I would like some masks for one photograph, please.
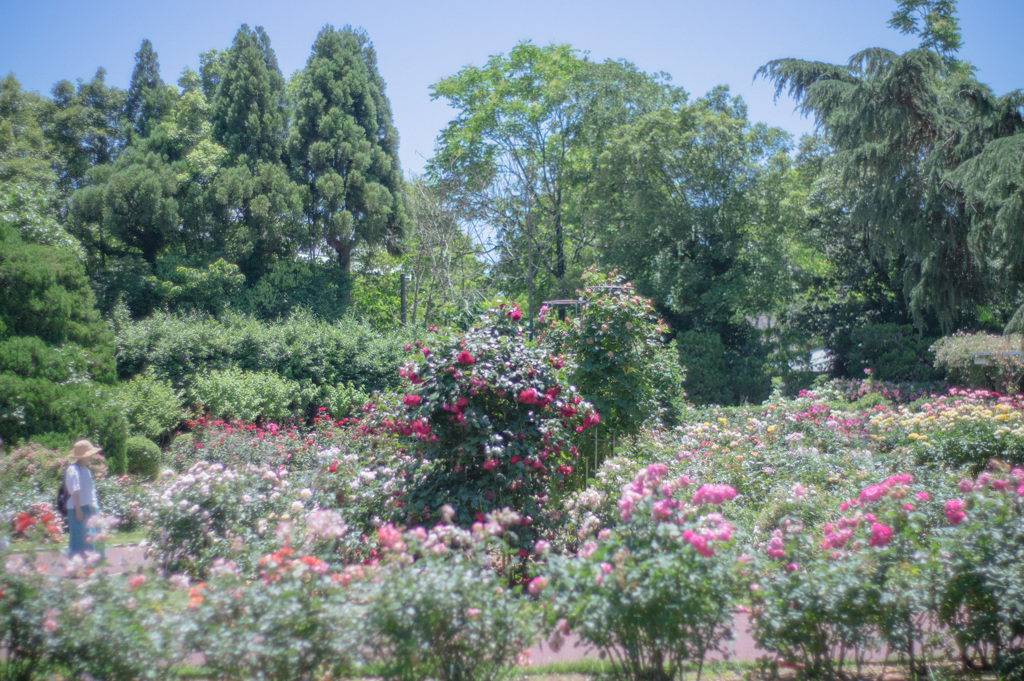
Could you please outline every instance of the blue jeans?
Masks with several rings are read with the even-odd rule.
[[[67,521],[69,529],[69,545],[68,558],[72,557],[77,554],[83,554],[87,551],[91,551],[95,550],[94,546],[87,542],[88,534],[87,522],[95,513],[94,508],[90,505],[86,505],[81,508],[83,515],[82,521],[76,520],[76,509],[69,508]]]

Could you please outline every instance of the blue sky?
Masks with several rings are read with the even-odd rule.
[[[879,46],[901,51],[914,46],[914,41],[886,27],[895,0],[717,0],[636,0],[632,2],[540,0],[505,2],[363,0],[359,2],[308,0],[219,0],[166,2],[54,0],[0,0],[0,74],[13,72],[27,89],[47,93],[58,79],[90,79],[99,65],[108,69],[108,83],[126,88],[141,39],[149,37],[158,53],[163,79],[173,82],[187,65],[196,68],[201,51],[228,47],[240,23],[265,27],[286,77],[304,65],[317,32],[324,24],[362,26],[374,42],[401,138],[400,156],[406,172],[420,172],[437,135],[454,114],[442,101],[430,102],[429,85],[469,64],[480,65],[492,54],[508,52],[518,41],[529,39],[538,44],[568,43],[596,60],[625,58],[648,72],[664,71],[689,92],[698,96],[717,84],[727,84],[747,102],[750,118],[783,128],[796,135],[810,131],[811,123],[794,113],[791,100],[773,101],[769,84],[751,80],[756,69],[768,60],[785,56],[841,63],[864,47]],[[1024,25],[1024,0],[961,0],[960,16],[965,45],[959,56],[977,66],[979,78],[1001,94],[1024,86],[1020,33]]]

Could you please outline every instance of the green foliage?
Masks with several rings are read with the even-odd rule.
[[[1024,373],[1024,355],[1020,354],[1024,346],[1024,337],[1019,334],[1004,336],[985,334],[959,333],[939,339],[929,348],[935,356],[935,367],[945,371],[947,382],[973,388],[992,388],[1011,393],[1019,390]]]
[[[48,107],[42,120],[46,136],[53,148],[58,192],[64,202],[76,188],[81,186],[90,169],[97,165],[111,163],[123,142],[121,123],[124,95],[122,91],[105,83],[106,70],[100,67],[90,81],[78,81],[77,86],[66,80],[58,81],[51,90],[53,107]]]
[[[1024,470],[1017,468],[1008,475],[1005,468],[984,473],[972,482],[966,479],[960,483],[962,519],[951,513],[947,504],[946,516],[952,525],[940,539],[942,548],[938,599],[940,620],[952,633],[962,659],[971,666],[980,667],[989,663],[1001,678],[1019,680],[1024,649],[1024,610],[1017,595],[1024,589],[1024,576],[1020,569],[1020,556],[1024,548],[1024,520],[1019,496],[1024,489]]]
[[[222,312],[232,299],[240,292],[246,281],[245,276],[241,274],[238,267],[219,258],[202,269],[178,265],[172,271],[167,273],[167,280],[154,283],[153,287],[170,308],[183,311],[200,311],[215,314]],[[160,264],[166,266],[167,258]]]
[[[203,398],[204,407],[214,408],[206,399],[214,399],[220,411],[214,413],[252,420],[260,413],[271,420],[301,415],[317,405],[329,404],[341,414],[346,412],[349,404],[361,404],[367,395],[397,387],[403,337],[399,333],[381,334],[366,324],[348,319],[331,324],[302,312],[275,324],[239,314],[228,314],[217,320],[208,316],[159,313],[137,323],[121,317],[116,330],[120,374],[123,380],[146,372],[185,393],[190,401]],[[257,375],[271,381],[264,387],[259,386]]]
[[[151,440],[140,436],[128,437],[125,444],[127,465],[125,469],[127,473],[150,479],[155,479],[161,471],[161,461],[162,455],[159,446]]]
[[[840,335],[831,349],[839,356],[847,376],[858,377],[869,371],[871,376],[882,381],[924,383],[941,379],[941,374],[930,363],[929,349],[936,339],[923,336],[915,331],[910,324],[868,324],[852,329],[848,335]]]
[[[717,404],[726,405],[751,402],[756,403],[763,401],[770,391],[771,384],[766,365],[766,348],[756,340],[754,329],[747,330],[748,343],[742,352],[728,348],[717,333],[692,330],[677,336],[676,343],[679,354],[679,362],[684,368],[686,395],[698,404]]]
[[[1013,296],[1019,281],[1019,240],[1009,238],[1008,227],[1020,212],[1019,149],[1024,120],[1017,91],[998,97],[974,78],[973,70],[952,57],[960,42],[954,3],[944,0],[908,0],[900,3],[891,24],[903,32],[922,35],[922,47],[900,54],[879,48],[863,49],[843,65],[783,58],[768,63],[757,72],[775,85],[777,95],[787,91],[803,113],[813,115],[835,152],[834,158],[848,201],[844,209],[859,233],[861,250],[884,277],[900,283],[906,304],[919,330],[938,324],[947,332],[963,321],[969,321],[976,305],[990,305],[993,299]]]
[[[431,96],[444,99],[459,113],[441,133],[439,150],[430,163],[428,174],[451,194],[466,220],[484,220],[497,231],[499,262],[495,275],[504,290],[525,294],[535,286],[537,294],[556,298],[571,293],[571,281],[594,256],[592,247],[599,219],[591,210],[601,190],[593,181],[601,151],[618,126],[657,107],[685,99],[682,89],[670,87],[660,75],[650,76],[624,60],[593,63],[567,45],[539,46],[522,41],[507,54],[493,55],[483,67],[469,66],[431,86]]]
[[[48,434],[54,444],[89,437],[105,448],[115,470],[123,470],[123,444],[126,436],[124,419],[113,406],[107,386],[114,381],[114,348],[110,333],[94,308],[94,298],[88,287],[82,266],[71,253],[54,246],[24,243],[11,229],[0,226],[0,289],[6,298],[0,313],[0,436],[9,444]]]
[[[223,370],[207,370],[193,377],[188,393],[190,403],[198,406],[213,417],[229,419],[233,418],[253,422],[258,420],[269,421],[279,421],[292,419],[299,415],[310,402],[314,392],[309,388],[304,388],[297,382],[286,379],[275,373],[260,371],[247,371],[234,366]]]
[[[25,242],[52,245],[57,246],[72,253],[81,261],[85,254],[80,243],[55,221],[52,209],[52,197],[36,187],[13,183],[0,185],[0,226],[13,227]]]
[[[509,549],[497,541],[483,541],[447,525],[438,525],[428,533],[421,528],[407,532],[401,540],[409,555],[399,554],[381,570],[362,622],[365,642],[383,657],[382,676],[407,681],[434,679],[445,681],[492,681],[506,676],[536,634],[536,622],[527,599],[501,583],[500,576],[491,568],[488,553],[498,554]],[[399,535],[399,531],[389,526],[381,529],[380,536]],[[519,518],[508,511],[490,517]],[[392,557],[393,544],[385,547],[386,557]],[[516,527],[506,526],[502,530],[514,532]]]
[[[326,321],[338,321],[350,307],[348,302],[352,285],[350,275],[335,263],[322,263],[305,260],[278,261],[254,286],[243,291],[234,307],[262,319],[274,320],[289,316],[303,309],[311,311]]]
[[[336,385],[330,385],[322,386],[317,401],[321,405],[326,408],[329,413],[337,417],[351,415],[371,401],[372,395],[347,382]]]
[[[366,253],[360,258],[359,269],[352,277],[351,302],[351,313],[378,329],[387,330],[398,328],[401,323],[401,300],[400,271],[397,261],[385,253]]]
[[[397,155],[398,137],[393,125],[390,103],[386,96],[384,83],[377,69],[376,53],[366,33],[346,27],[339,31],[328,25],[321,30],[314,43],[312,53],[295,86],[293,120],[287,143],[287,149],[296,181],[303,187],[305,216],[310,230],[309,238],[317,254],[332,249],[342,270],[349,272],[353,249],[360,244],[394,246],[392,240],[401,234],[405,221],[402,174]]]
[[[555,625],[557,637],[570,629],[588,644],[598,648],[610,660],[614,679],[649,679],[663,681],[679,678],[688,665],[700,670],[707,655],[722,648],[729,635],[733,614],[731,602],[739,587],[731,527],[719,513],[709,513],[704,504],[718,504],[730,497],[725,487],[714,501],[703,501],[704,488],[694,495],[692,505],[680,499],[689,483],[687,478],[666,479],[667,468],[660,463],[641,470],[632,483],[624,488],[618,505],[624,522],[620,527],[602,531],[596,541],[588,541],[576,555],[550,555],[547,575],[531,582],[531,590],[548,589],[541,596],[549,604],[548,625]]]
[[[401,373],[413,384],[398,409],[384,410],[376,418],[379,429],[392,431],[403,437],[416,456],[409,465],[404,512],[414,521],[432,517],[443,504],[452,505],[456,524],[468,528],[480,514],[507,507],[533,519],[518,533],[522,548],[528,549],[541,530],[552,523],[549,496],[572,472],[576,451],[571,439],[600,421],[589,403],[573,392],[557,369],[561,362],[524,336],[519,307],[500,303],[483,316],[475,327],[463,333],[441,335],[406,347],[415,355]]]
[[[236,34],[232,47],[222,54],[215,94],[209,97],[211,104],[210,118],[212,139],[225,147],[228,167],[217,175],[213,193],[226,200],[228,210],[220,214],[225,245],[252,286],[279,260],[288,260],[305,240],[300,232],[299,220],[301,201],[298,186],[290,179],[282,157],[286,136],[285,83],[267,35],[261,27],[251,29],[244,24]]]
[[[920,47],[941,53],[950,65],[954,63],[953,55],[962,45],[959,21],[956,15],[956,0],[898,0],[898,10],[893,12],[889,25],[905,35],[913,34],[921,36]]]
[[[135,57],[135,64],[130,80],[130,84],[125,96],[122,124],[129,139],[149,136],[167,113],[173,102],[173,90],[166,88],[159,72],[160,68],[157,55],[150,40],[144,38]]]
[[[51,152],[48,147],[41,121],[45,103],[43,99],[34,93],[24,91],[12,73],[0,79],[0,184],[13,183],[34,190],[49,191],[55,178],[50,166]]]
[[[254,679],[341,678],[351,671],[355,659],[360,659],[357,619],[364,612],[359,584],[344,588],[334,581],[341,573],[327,574],[328,564],[307,555],[293,557],[293,550],[287,548],[267,554],[261,580],[249,580],[234,572],[232,563],[220,569],[218,575],[190,589],[195,606],[184,622],[186,636],[191,649],[203,651],[206,666],[216,678],[243,681]]]
[[[591,268],[584,272],[578,307],[571,310],[564,321],[559,319],[554,310],[542,310],[544,329],[543,342],[551,347],[554,354],[569,356],[568,379],[601,415],[602,431],[611,437],[635,433],[645,421],[672,407],[671,398],[682,391],[681,383],[673,387],[659,383],[659,377],[670,375],[670,371],[661,363],[667,360],[677,365],[675,353],[665,353],[661,335],[667,330],[655,319],[650,301],[637,294],[632,285],[614,271],[606,274]],[[658,395],[658,387],[668,388],[668,395]],[[659,403],[659,398],[668,398],[667,403]]]

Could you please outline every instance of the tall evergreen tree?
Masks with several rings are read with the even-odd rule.
[[[397,152],[398,136],[393,124],[390,104],[384,92],[384,82],[378,71],[375,51],[365,32],[347,27],[339,31],[328,25],[318,35],[311,54],[297,84],[293,123],[287,147],[295,177],[305,190],[304,211],[313,250],[331,249],[342,269],[349,272],[354,248],[360,244],[395,248],[406,219],[402,195],[403,184]]]
[[[228,151],[233,161],[243,154],[251,165],[259,161],[280,161],[283,150],[285,128],[284,89],[285,83],[267,36],[262,27],[250,28],[244,24],[236,34],[232,46],[226,53],[221,77],[212,101],[211,120],[213,137]]]
[[[243,25],[237,33],[231,48],[224,53],[211,112],[212,135],[227,151],[229,165],[219,176],[216,191],[227,202],[225,233],[228,255],[237,262],[251,285],[263,275],[274,260],[291,254],[296,246],[301,203],[298,187],[290,178],[282,157],[285,140],[285,83],[267,35],[261,27],[253,29]]]
[[[147,137],[173,105],[173,92],[168,92],[161,78],[158,57],[150,40],[144,39],[135,57],[135,65],[125,99],[124,108],[125,131],[128,137]]]
[[[954,59],[960,37],[953,0],[901,0],[890,24],[902,31],[921,35],[921,46],[900,55],[877,47],[854,54],[845,66],[785,58],[767,63],[758,73],[774,83],[777,95],[788,91],[803,112],[814,116],[836,155],[841,179],[851,191],[851,220],[864,234],[869,256],[882,263],[882,269],[896,269],[902,281],[905,302],[919,328],[938,325],[947,330],[972,319],[976,304],[992,305],[995,298],[1019,299],[1024,278],[1024,253],[1015,219],[1024,213],[1018,208],[1024,194],[1019,160],[1024,138],[1021,91],[998,97],[974,78],[971,67]]]

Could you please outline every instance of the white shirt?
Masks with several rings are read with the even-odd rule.
[[[90,469],[86,466],[81,466],[74,464],[67,467],[65,483],[69,496],[67,507],[71,509],[76,508],[73,493],[78,490],[82,506],[92,506],[95,511],[99,506],[92,475]]]

